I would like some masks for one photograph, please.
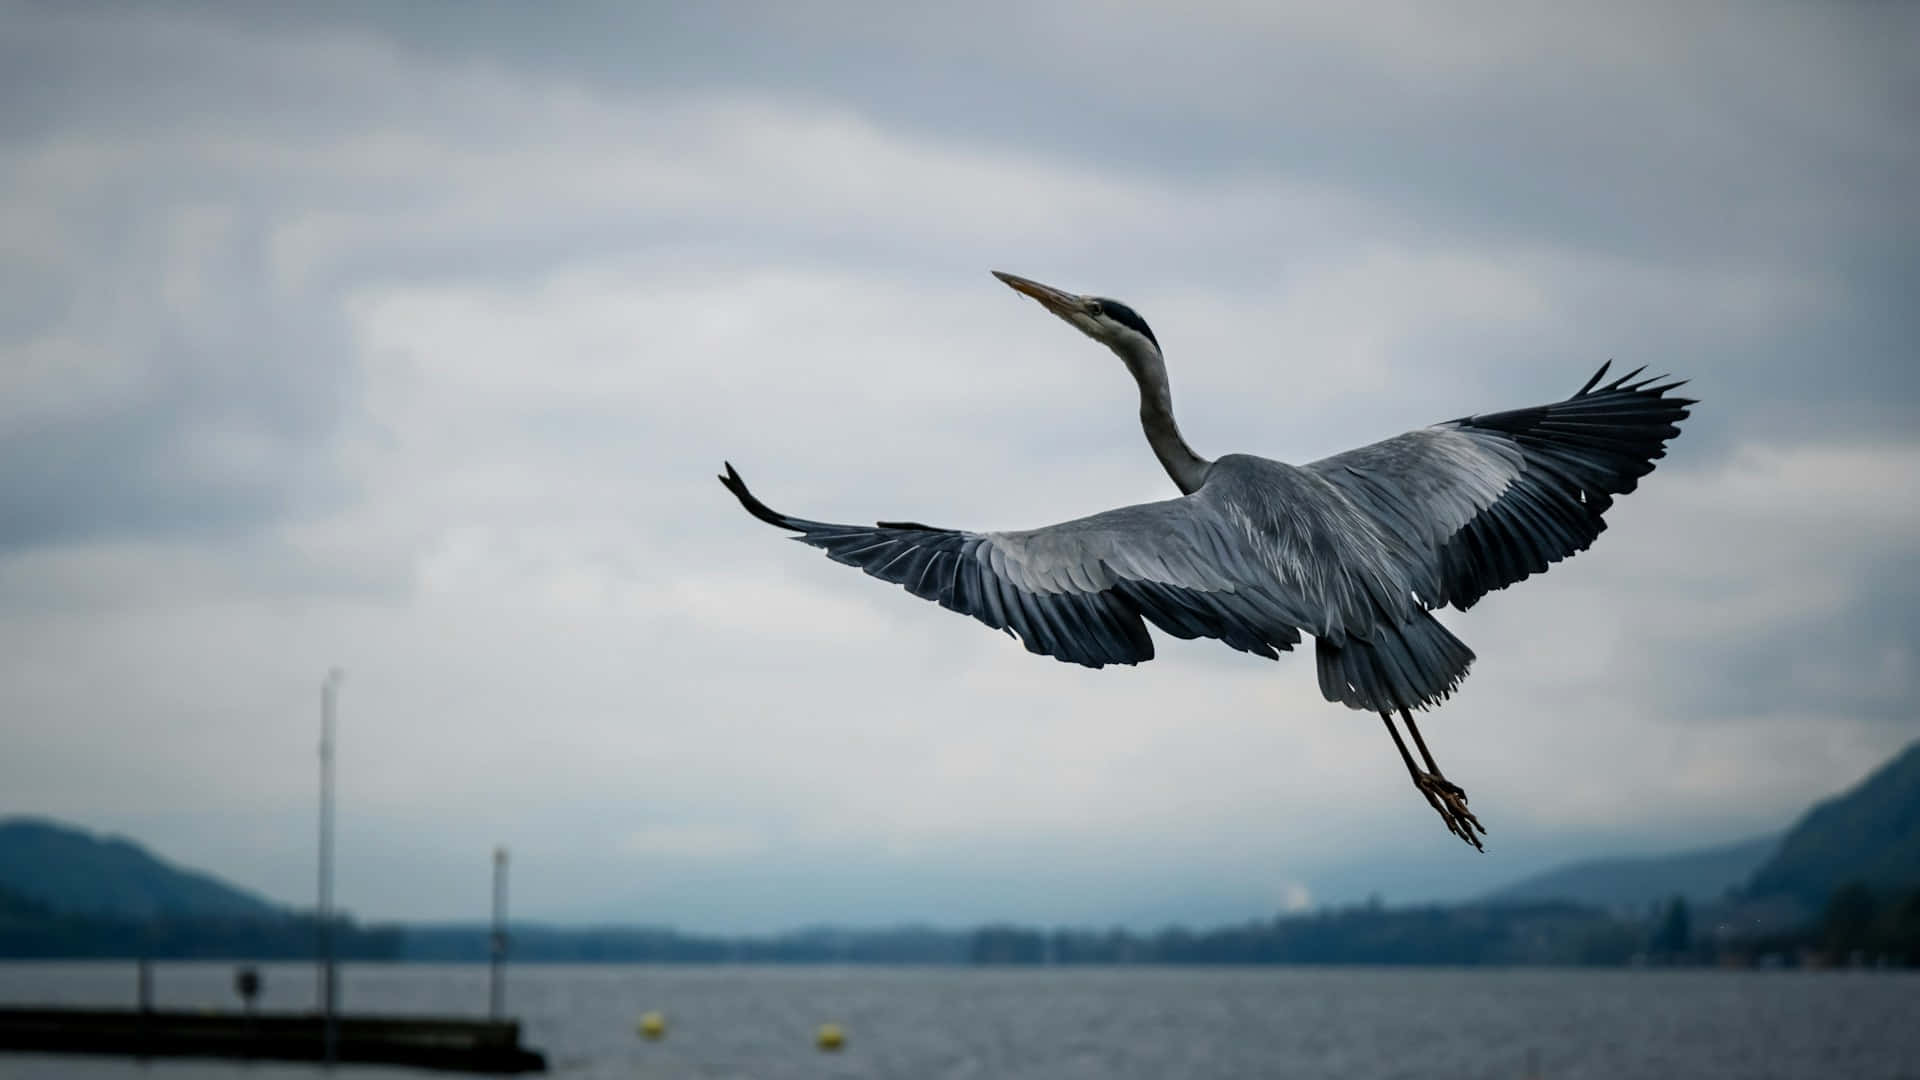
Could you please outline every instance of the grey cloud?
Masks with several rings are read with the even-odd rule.
[[[436,110],[444,122],[481,128],[487,123],[409,76],[409,56],[440,57],[474,79],[500,68],[605,93],[762,93],[849,104],[889,127],[1081,158],[1130,171],[1206,175],[1258,167],[1368,193],[1420,229],[1463,227],[1476,235],[1539,235],[1592,247],[1698,258],[1771,256],[1783,237],[1808,250],[1898,254],[1883,207],[1908,231],[1916,219],[1898,200],[1916,163],[1910,142],[1884,138],[1920,90],[1897,45],[1915,16],[1902,10],[1624,10],[1603,21],[1567,12],[1462,25],[1462,18],[1317,17],[1260,19],[1252,12],[1132,12],[1126,18],[1072,4],[913,12],[866,4],[728,6],[574,5],[570,19],[504,2],[456,5],[146,5],[137,21],[157,46],[137,49],[98,12],[45,20],[53,27],[18,59],[45,69],[22,85],[41,115],[103,120],[126,114],[179,124],[209,112],[300,133]],[[374,86],[335,83],[246,56],[247,34],[328,30],[400,49],[377,54]],[[218,13],[230,73],[257,91],[235,100],[215,78],[186,78],[166,61],[192,55],[210,28],[167,19],[165,12]],[[105,66],[156,93],[132,102],[74,91]],[[92,44],[123,48],[84,62]],[[381,96],[396,82],[423,94]],[[1432,60],[1465,49],[1475,62]],[[83,63],[55,70],[51,55]]]
[[[1663,648],[1651,657],[1657,667],[1651,675],[1672,689],[1677,718],[1712,723],[1737,723],[1766,716],[1826,716],[1879,724],[1892,731],[1912,731],[1920,690],[1920,630],[1920,553],[1908,548],[1897,555],[1858,562],[1846,577],[1843,595],[1832,600],[1809,595],[1809,610],[1787,621],[1754,626],[1720,639],[1688,640],[1685,653]],[[1805,591],[1798,583],[1783,580],[1775,587],[1789,591]]]
[[[18,548],[139,533],[203,535],[240,531],[291,514],[337,506],[347,494],[323,456],[348,392],[341,327],[333,318],[276,296],[262,263],[264,224],[241,209],[219,215],[223,228],[199,251],[185,255],[171,229],[191,206],[117,189],[68,202],[52,215],[63,244],[56,265],[23,263],[37,278],[48,313],[0,344],[17,359],[7,405],[0,408],[0,455],[10,464],[0,482],[0,547]],[[89,380],[119,384],[89,389]],[[178,295],[190,278],[192,297]]]
[[[1863,208],[1894,203],[1916,161],[1912,145],[1882,138],[1920,89],[1898,46],[1915,16],[1902,10],[1623,9],[1604,19],[1578,13],[1458,12],[1393,20],[1356,13],[1263,17],[1254,9],[1116,12],[1072,3],[908,12],[878,4],[695,8],[589,4],[563,20],[511,4],[435,5],[294,7],[278,17],[374,32],[419,53],[507,66],[609,91],[755,90],[846,102],[892,126],[1085,158],[1134,171],[1205,173],[1259,166],[1364,190],[1429,224],[1583,240],[1604,251],[1618,247],[1706,257],[1764,255],[1783,228],[1813,245],[1883,237],[1886,219]]]
[[[1125,218],[1086,223],[1087,268],[1120,268],[1118,287],[1152,274],[1270,294],[1284,291],[1291,269],[1324,265],[1330,245],[1508,243],[1518,255],[1542,246],[1712,277],[1734,267],[1765,267],[1796,276],[1834,301],[1732,357],[1686,353],[1688,298],[1654,320],[1594,303],[1583,312],[1598,351],[1638,356],[1814,407],[1832,401],[1884,431],[1910,418],[1886,402],[1915,400],[1915,367],[1906,361],[1920,327],[1906,298],[1919,278],[1920,218],[1902,192],[1920,182],[1920,148],[1891,134],[1920,95],[1915,73],[1894,47],[1912,13],[1736,11],[1486,21],[1470,31],[1437,19],[1438,46],[1368,29],[1372,16],[1332,28],[1237,24],[1237,15],[1100,17],[1074,6],[905,16],[842,4],[806,13],[620,9],[591,40],[501,6],[455,27],[418,9],[371,20],[407,48],[525,68],[613,92],[753,87],[846,103],[892,131],[927,131],[1121,173],[1198,179],[1266,173],[1364,199],[1371,212],[1330,236],[1282,230],[1264,244],[1235,244],[1233,235],[1192,236],[1184,252]],[[1431,63],[1423,54],[1450,49],[1486,59],[1480,64]],[[1821,357],[1848,356],[1848,380],[1825,378]],[[1783,409],[1766,422],[1800,423]]]
[[[539,115],[465,106],[408,67],[411,56],[437,57],[470,89],[521,71],[615,101],[635,94],[783,94],[849,106],[893,132],[925,132],[1125,174],[1195,180],[1266,175],[1338,191],[1369,209],[1316,234],[1290,227],[1218,258],[1231,233],[1178,239],[1123,218],[1081,224],[1087,276],[1117,276],[1110,293],[1152,275],[1274,296],[1345,246],[1504,242],[1517,258],[1542,247],[1708,277],[1755,266],[1797,278],[1832,302],[1729,357],[1684,352],[1689,298],[1678,294],[1656,321],[1594,301],[1582,312],[1599,354],[1635,355],[1707,377],[1719,372],[1811,409],[1832,401],[1885,429],[1906,419],[1886,403],[1914,399],[1913,366],[1904,361],[1917,326],[1904,297],[1920,275],[1912,257],[1920,222],[1900,192],[1920,179],[1912,141],[1893,138],[1915,77],[1887,48],[1902,14],[1778,12],[1656,17],[1646,11],[1597,24],[1543,18],[1480,28],[1471,47],[1454,26],[1432,47],[1354,25],[1236,25],[1236,15],[1091,19],[1071,6],[1021,13],[878,15],[846,5],[792,13],[617,7],[563,21],[508,5],[463,6],[457,19],[434,7],[274,7],[220,23],[220,63],[190,82],[160,77],[128,107],[175,126],[214,116],[247,129],[315,133],[387,127],[532,134]],[[844,257],[929,266],[931,254],[877,234],[832,235],[755,220],[746,236],[723,222],[561,222],[381,252],[389,270],[497,263],[486,255],[510,248],[522,267],[598,245],[738,244],[805,254],[828,242]],[[347,31],[337,57],[320,45],[291,70],[228,61],[259,34],[296,28]],[[152,51],[176,64],[208,51],[203,28],[145,15]],[[1819,357],[1848,355],[1850,379],[1824,378]],[[66,31],[54,43],[127,35],[118,27]],[[136,49],[110,61],[137,74],[156,60]],[[324,64],[329,58],[367,67],[361,78],[342,79]],[[1424,60],[1426,51],[1484,59],[1480,64]],[[49,73],[51,87],[90,75]],[[436,193],[414,189],[408,197],[430,206]],[[283,83],[299,108],[275,97]],[[1768,422],[1800,422],[1784,409]]]

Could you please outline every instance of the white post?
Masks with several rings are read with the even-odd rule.
[[[496,848],[494,855],[493,898],[493,927],[490,944],[490,998],[489,1017],[495,1020],[501,1019],[503,1010],[503,969],[508,943],[506,924],[506,882],[508,851],[502,846]]]
[[[320,749],[321,777],[319,837],[318,931],[320,960],[319,976],[321,1005],[323,1013],[323,1061],[331,1066],[337,1060],[337,968],[333,930],[333,888],[332,875],[334,788],[334,732],[337,691],[344,674],[339,668],[329,669],[322,687],[322,719]]]

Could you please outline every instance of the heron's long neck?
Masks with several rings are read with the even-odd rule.
[[[1170,389],[1163,357],[1149,344],[1142,342],[1117,350],[1136,380],[1141,394],[1140,419],[1149,444],[1168,474],[1183,493],[1190,494],[1199,489],[1212,462],[1194,452],[1182,435],[1172,412]]]

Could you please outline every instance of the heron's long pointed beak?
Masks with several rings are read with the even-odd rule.
[[[995,270],[993,275],[1015,290],[1034,299],[1053,313],[1064,318],[1084,310],[1085,300],[1081,297],[1029,279]]]

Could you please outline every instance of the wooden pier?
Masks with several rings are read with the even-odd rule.
[[[0,1008],[0,1051],[154,1057],[186,1057],[319,1062],[324,1060],[324,1019],[320,1014],[214,1013],[155,1010],[94,1010],[51,1008]],[[384,1064],[491,1074],[543,1072],[547,1066],[543,1054],[519,1045],[519,1022],[422,1017],[341,1016],[336,1019],[335,1061],[344,1064]]]

